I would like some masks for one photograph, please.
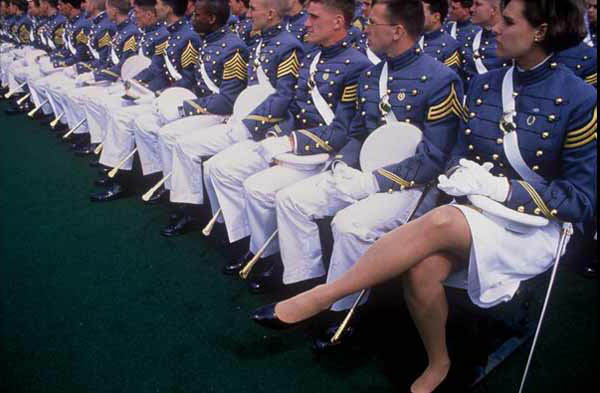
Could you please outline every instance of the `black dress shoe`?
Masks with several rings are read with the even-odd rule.
[[[179,236],[194,230],[198,228],[198,221],[193,217],[189,215],[183,215],[178,221],[173,223],[169,225],[161,231],[161,235],[166,237],[170,237]]]
[[[89,166],[93,168],[96,168],[101,166],[99,159],[95,158],[89,162]]]
[[[267,305],[257,309],[253,312],[252,319],[253,321],[261,326],[271,329],[280,331],[289,329],[300,325],[300,323],[289,324],[282,321],[277,317],[275,310],[277,303],[272,303],[274,304]]]
[[[100,164],[99,171],[98,169],[98,174],[101,176],[105,176],[110,172],[111,168],[109,168]]]
[[[120,184],[114,183],[110,188],[105,191],[97,193],[91,195],[90,198],[92,202],[105,202],[117,200],[126,196],[127,195],[125,190]]]
[[[313,341],[312,349],[317,352],[325,352],[334,348],[344,346],[349,344],[355,336],[356,330],[355,326],[351,321],[345,328],[338,340],[332,343],[332,339],[342,323],[335,323],[330,326],[318,337]]]
[[[283,265],[279,259],[278,255],[264,259],[265,261],[266,267],[262,273],[252,273],[248,284],[250,292],[254,294],[262,294],[275,291],[283,286],[282,278],[283,274]]]
[[[145,203],[149,205],[154,205],[159,204],[163,202],[168,201],[170,193],[170,191],[163,187],[162,187],[158,190],[157,190],[149,200],[144,202]]]
[[[93,154],[93,150],[94,150],[90,144],[85,144],[74,151],[77,156],[84,157]]]
[[[233,259],[233,261],[227,264],[223,268],[223,274],[231,276],[234,276],[238,274],[254,256],[250,251],[243,255],[238,258]]]
[[[114,184],[114,180],[105,175],[100,177],[94,181],[94,185],[98,186],[99,187],[109,187],[113,185]]]
[[[178,211],[174,211],[169,214],[169,220],[171,224],[175,223],[181,219],[184,215],[184,212],[180,210],[176,210]]]
[[[23,113],[21,109],[15,105],[16,106],[12,106],[4,110],[4,113],[7,115],[11,116],[18,115]]]

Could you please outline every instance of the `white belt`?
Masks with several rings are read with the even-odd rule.
[[[481,42],[483,33],[483,29],[476,34],[473,44],[473,57],[476,68],[479,74],[484,74],[488,72],[488,70],[481,59],[481,55],[480,55],[479,51],[481,47]]]
[[[386,61],[383,67],[379,82],[380,101],[379,108],[386,120],[387,124],[393,123],[398,121],[395,115],[389,102],[388,85],[388,73],[389,75],[388,66],[388,62]]]
[[[315,57],[310,67],[309,74],[309,86],[311,89],[310,93],[313,100],[316,108],[321,116],[324,120],[327,125],[329,125],[334,121],[335,115],[333,111],[329,105],[319,92],[317,84],[314,79],[316,75],[317,70],[317,66],[321,56],[321,51]]]
[[[220,89],[211,79],[206,70],[205,65],[203,62],[200,67],[200,69],[201,75],[203,80],[207,86],[212,92],[214,94],[218,94],[220,93]]]

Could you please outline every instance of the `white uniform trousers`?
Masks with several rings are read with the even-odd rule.
[[[46,102],[48,99],[48,105],[51,109],[50,113],[46,113],[45,107],[44,110],[45,114],[50,114],[54,112],[55,116],[61,115],[59,111],[53,106],[49,96],[47,92],[47,88],[51,85],[53,80],[55,80],[60,73],[57,72],[43,77],[35,80],[28,81],[28,85],[32,94],[33,100],[36,106],[39,106],[42,102]]]
[[[322,276],[325,274],[322,257],[321,243],[318,228],[315,220],[333,216],[332,228],[334,240],[334,246],[327,277],[328,282],[334,281],[351,268],[374,242],[383,235],[407,222],[418,204],[422,191],[417,189],[390,193],[378,193],[360,201],[352,201],[337,191],[332,171],[328,171],[300,182],[279,192],[277,196],[277,221],[279,232],[279,242],[284,268],[283,283],[290,284]],[[339,301],[331,307],[335,312],[351,308],[359,294],[353,294]]]
[[[183,131],[175,139],[170,153],[171,159],[172,176],[169,185],[171,202],[200,205],[204,203],[203,186],[203,158],[210,157],[235,144],[236,140],[230,135],[231,127],[228,123],[223,123],[224,118],[211,118],[211,116],[195,116],[179,120],[166,126],[160,133],[174,135],[174,130],[179,129]],[[161,137],[163,148],[167,146],[165,142],[166,138]],[[161,155],[166,158],[164,151]]]
[[[56,72],[50,76],[46,85],[46,93],[54,112],[57,117],[62,114],[61,123],[71,125],[66,108],[64,97],[66,95],[71,91],[76,88],[76,80],[68,76],[63,72]]]
[[[24,92],[23,88],[19,87],[22,84],[18,82],[17,77],[18,71],[25,68],[26,63],[24,59],[15,59],[10,65],[9,63],[7,70],[6,69],[8,87],[10,91],[14,91],[17,93],[22,93]]]
[[[136,118],[134,121],[134,128],[135,142],[138,149],[138,153],[142,167],[143,175],[145,176],[160,172],[162,171],[161,158],[160,159],[158,136],[161,128],[165,125],[158,112],[152,111]]]
[[[135,148],[135,126],[134,122],[135,118],[153,111],[152,104],[133,105],[124,107],[121,98],[117,96],[111,96],[110,103],[104,103],[108,111],[108,123],[102,153],[100,157],[100,163],[108,167],[114,168],[130,155]],[[120,169],[130,171],[132,168],[134,159],[132,155]]]
[[[90,142],[94,144],[102,143],[104,140],[109,119],[104,103],[111,100],[111,95],[118,96],[124,94],[124,88],[121,84],[111,85],[107,85],[93,86],[78,88],[71,91],[68,96],[70,103],[66,105],[67,109],[73,111],[72,117],[76,123],[86,118],[87,130],[90,134]]]
[[[272,235],[275,229],[276,214],[274,210],[264,204],[274,206],[275,193],[280,189],[302,179],[312,176],[318,171],[304,171],[287,168],[279,168],[266,171],[264,175],[260,173],[268,169],[270,165],[257,151],[259,143],[252,140],[247,140],[233,145],[210,159],[205,164],[205,184],[214,214],[221,207],[230,242],[235,242],[251,235],[251,229],[261,226],[260,221],[270,216],[271,224],[266,228],[266,222],[262,222],[262,229],[252,241],[253,245],[250,251],[257,252],[263,245],[265,240]],[[253,224],[251,228],[246,195],[250,195],[253,203],[252,210]],[[249,194],[246,190],[246,183],[249,188]],[[251,178],[257,174],[257,178]]]
[[[40,80],[45,77],[38,67],[36,70],[33,66],[31,69],[27,68],[27,80],[29,91],[31,94],[31,99],[35,106],[35,107],[39,107],[46,99],[46,95],[45,90],[40,87]],[[44,115],[48,115],[52,114],[52,108],[49,103],[45,103],[41,109]]]

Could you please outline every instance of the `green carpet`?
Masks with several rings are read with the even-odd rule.
[[[166,207],[145,207],[138,197],[107,204],[93,205],[88,201],[96,171],[87,166],[87,160],[75,157],[45,126],[21,116],[9,118],[0,114],[0,392],[220,392],[406,392],[411,375],[404,370],[422,367],[422,355],[404,351],[401,338],[397,338],[392,355],[383,357],[367,348],[344,355],[314,357],[306,329],[284,334],[268,332],[253,325],[248,318],[251,310],[275,298],[250,295],[244,284],[219,273],[224,259],[198,232],[175,240],[159,236],[159,229],[167,223]],[[595,383],[598,372],[598,347],[597,282],[585,280],[568,271],[561,271],[526,392],[581,392]],[[480,389],[496,393],[516,392],[526,357],[526,349],[520,350],[486,379]]]

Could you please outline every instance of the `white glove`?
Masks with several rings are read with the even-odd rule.
[[[489,171],[495,166],[491,163],[487,163],[480,165],[475,162],[463,159],[459,163],[461,167],[449,178],[444,175],[438,177],[439,182],[438,188],[449,195],[458,197],[472,195],[480,195],[488,197],[496,201],[503,203],[507,200],[510,188],[510,184],[506,178],[497,177],[492,175]]]
[[[250,138],[251,136],[247,128],[243,122],[241,121],[234,121],[231,128],[229,132],[229,134],[233,141],[238,142],[244,141]]]
[[[67,67],[64,72],[65,72],[65,75],[72,79],[76,79],[78,76],[76,69],[76,65],[72,65],[74,66]]]
[[[375,177],[372,173],[364,173],[348,166],[344,163],[338,163],[333,169],[333,176],[336,189],[350,202],[355,202],[366,198],[369,196],[379,192],[379,186]]]
[[[282,154],[291,152],[293,149],[289,137],[286,136],[282,137],[271,137],[267,138],[261,142],[258,147],[257,152],[264,158],[266,162],[271,163],[275,157]]]

